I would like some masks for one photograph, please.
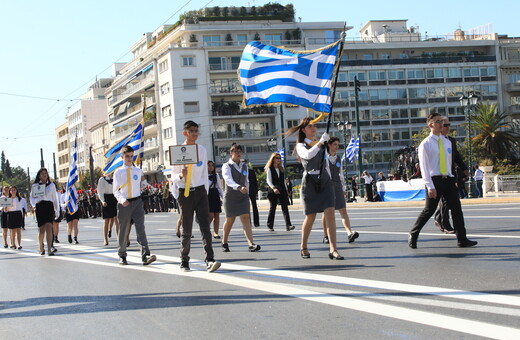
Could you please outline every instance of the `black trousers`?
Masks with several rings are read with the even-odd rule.
[[[435,176],[431,178],[437,192],[437,198],[426,198],[425,207],[419,215],[410,232],[413,239],[416,241],[421,230],[435,212],[441,196],[445,197],[448,208],[452,211],[453,226],[459,243],[464,242],[467,240],[463,214],[455,178],[451,177],[444,178]]]
[[[202,243],[206,256],[205,261],[214,261],[214,254],[212,246],[212,237],[210,229],[209,216],[209,203],[206,190],[204,186],[200,186],[193,189],[190,192],[188,197],[184,197],[184,188],[180,188],[178,202],[181,210],[182,222],[181,255],[181,261],[189,261],[190,259],[189,255],[191,247],[191,239],[193,224],[194,213],[196,213],[202,237]]]
[[[373,191],[372,184],[365,184],[365,196],[368,202],[369,201],[373,201]]]
[[[268,197],[270,204],[270,208],[268,216],[267,225],[269,228],[273,228],[274,224],[274,220],[275,216],[276,208],[278,204],[279,203],[282,209],[283,214],[286,225],[286,227],[290,227],[292,225],[288,209],[287,200],[283,200],[278,198],[279,195],[274,195]]]
[[[452,226],[451,225],[449,218],[450,217],[449,212],[449,208],[447,204],[446,200],[443,195],[439,202],[439,204],[434,216],[435,220],[444,230],[448,231],[452,231],[454,230]]]
[[[259,214],[257,205],[257,201],[256,196],[249,196],[253,212],[253,223],[255,227],[259,226],[260,225],[259,218]]]

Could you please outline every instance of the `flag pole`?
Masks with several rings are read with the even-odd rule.
[[[344,46],[346,24],[345,22],[343,32],[341,36],[340,46],[338,54],[338,59],[336,62],[336,71],[333,82],[331,100],[330,108],[330,112],[327,118],[326,133],[328,134],[330,129],[331,121],[333,113],[333,108],[335,96],[337,82],[339,73],[339,69],[341,61],[341,57]],[[319,180],[318,182],[321,189],[321,180],[322,176],[321,175],[324,169],[327,144],[327,142],[325,142],[322,147],[324,150],[324,157],[321,158],[320,163],[320,171],[318,176]]]
[[[144,138],[145,119],[146,107],[146,95],[144,94],[141,95],[143,102],[142,118],[143,126],[143,140]],[[142,164],[143,162],[139,154],[137,156],[139,160],[139,167],[142,171]],[[143,146],[144,148],[143,142],[141,142],[141,147],[139,151],[140,153]],[[143,155],[144,157],[144,154]]]

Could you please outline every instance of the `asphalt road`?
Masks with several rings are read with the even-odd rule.
[[[343,262],[327,258],[328,247],[322,243],[322,224],[316,224],[310,239],[309,248],[312,258],[304,261],[299,255],[300,232],[304,214],[293,210],[290,215],[297,229],[287,233],[280,213],[276,218],[275,232],[269,232],[265,226],[254,229],[255,242],[263,246],[259,253],[250,253],[239,223],[234,226],[230,241],[231,253],[223,253],[217,243],[214,252],[223,265],[216,273],[207,273],[204,269],[200,234],[196,231],[192,247],[191,273],[179,271],[179,239],[173,234],[177,213],[158,213],[146,215],[147,232],[151,250],[159,260],[148,268],[141,265],[134,234],[128,258],[130,265],[123,268],[117,264],[117,250],[114,236],[107,247],[102,245],[102,219],[80,220],[80,245],[59,244],[57,257],[40,256],[37,252],[36,231],[32,218],[27,220],[28,227],[23,236],[23,250],[0,249],[0,339],[97,339],[114,338],[139,339],[280,339],[478,339],[483,338],[520,339],[520,203],[463,206],[469,238],[480,242],[475,248],[458,249],[454,235],[441,234],[430,221],[421,234],[416,251],[407,247],[406,236],[421,208],[413,207],[349,208],[353,227],[361,234],[357,241],[349,244],[344,229],[338,229],[339,251],[346,258]],[[62,222],[60,240],[66,241],[65,226]],[[267,212],[262,211],[260,220],[265,221]]]

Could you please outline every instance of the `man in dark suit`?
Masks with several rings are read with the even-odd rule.
[[[251,163],[248,163],[250,171],[248,171],[249,189],[249,197],[250,199],[253,212],[253,223],[255,227],[259,227],[260,223],[259,222],[259,214],[257,205],[258,183],[255,171],[252,167]]]
[[[457,165],[459,171],[463,171],[467,178],[469,174],[468,169],[461,156],[457,149],[457,144],[455,138],[448,135],[450,131],[450,123],[448,117],[442,117],[444,121],[442,131],[441,133],[449,139],[452,145],[453,156],[452,169],[452,174],[457,174],[456,167]],[[454,234],[455,232],[449,221],[449,209],[447,205],[444,197],[441,197],[439,205],[435,213],[435,224],[440,230],[442,232],[449,234]]]

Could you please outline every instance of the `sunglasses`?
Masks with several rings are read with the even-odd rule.
[[[443,124],[444,127],[449,127],[452,125],[448,123],[449,124]]]

